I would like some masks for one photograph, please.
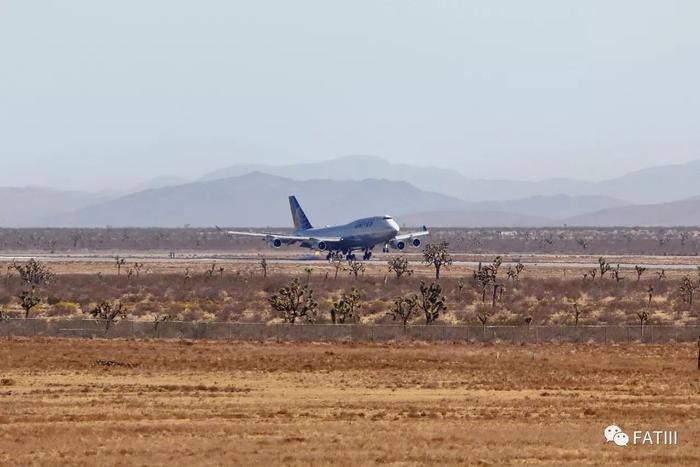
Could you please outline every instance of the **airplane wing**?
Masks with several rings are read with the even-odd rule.
[[[294,235],[272,233],[268,232],[260,233],[236,231],[228,231],[227,235],[237,235],[258,237],[272,240],[273,239],[278,239],[284,242],[294,242],[298,241],[305,242],[321,242],[321,241],[329,243],[342,241],[342,237],[318,237]]]
[[[409,233],[398,235],[393,239],[396,241],[407,240],[413,238],[422,236],[429,235],[430,232],[428,231],[427,227],[423,226],[423,230],[418,232]]]

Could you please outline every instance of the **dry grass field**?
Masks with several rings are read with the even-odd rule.
[[[346,344],[223,343],[174,341],[11,339],[0,342],[0,465],[297,465],[320,464],[351,465],[382,464],[407,465],[433,464],[508,465],[700,465],[700,372],[696,368],[696,345],[550,345]],[[679,446],[615,446],[603,440],[602,429],[613,422],[626,430],[678,430]],[[105,359],[124,365],[106,365]]]
[[[359,323],[394,323],[390,312],[396,297],[418,294],[421,281],[434,282],[434,270],[412,256],[410,264],[413,274],[398,279],[388,269],[386,257],[363,263],[365,269],[354,278],[345,262],[334,265],[325,261],[269,262],[265,277],[258,258],[202,261],[132,258],[118,269],[113,258],[103,257],[89,261],[62,260],[43,262],[55,275],[50,284],[42,285],[37,292],[41,302],[31,309],[30,317],[56,319],[89,317],[88,313],[103,301],[118,301],[124,305],[126,318],[152,322],[163,315],[173,320],[214,322],[279,322],[283,318],[269,306],[268,298],[295,278],[310,285],[319,304],[317,322],[331,323],[330,309],[343,293],[358,289],[361,305]],[[438,324],[480,325],[479,316],[488,315],[488,323],[494,325],[523,326],[528,318],[535,325],[575,325],[578,311],[578,324],[595,325],[599,324],[630,325],[640,324],[638,312],[646,310],[650,325],[699,325],[698,299],[692,300],[680,290],[685,277],[691,281],[693,295],[700,293],[700,270],[693,268],[663,270],[660,266],[648,266],[640,279],[631,267],[619,269],[619,281],[614,279],[612,270],[594,279],[589,273],[598,269],[597,258],[555,257],[562,265],[551,262],[541,267],[528,262],[517,280],[509,278],[508,270],[516,265],[508,259],[500,266],[497,281],[500,287],[495,298],[493,282],[485,286],[475,279],[476,263],[461,263],[443,268],[440,281],[447,308],[439,317]],[[25,288],[10,261],[0,262],[0,312],[12,317],[24,317],[20,294]],[[628,264],[651,264],[664,258],[654,257],[626,258]],[[411,320],[414,324],[424,323],[426,319],[418,313]],[[489,265],[495,257],[482,257],[483,265]],[[141,269],[138,276],[132,272],[138,263]],[[677,266],[675,258],[666,258],[669,264]]]

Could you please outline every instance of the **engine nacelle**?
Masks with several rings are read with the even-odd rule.
[[[406,246],[404,241],[400,241],[396,242],[396,245],[395,245],[398,250],[403,250],[405,247]]]
[[[282,241],[279,239],[273,239],[270,243],[270,245],[276,248],[280,248],[282,245]]]
[[[321,251],[327,250],[328,246],[325,241],[319,241],[316,246],[317,249]]]
[[[421,244],[421,240],[417,238],[413,238],[411,241],[411,243],[414,248],[418,248]]]

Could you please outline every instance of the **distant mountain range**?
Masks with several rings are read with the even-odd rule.
[[[431,167],[420,167],[404,164],[395,164],[375,156],[347,156],[320,162],[278,166],[258,165],[236,165],[218,170],[205,175],[202,180],[233,177],[254,171],[287,177],[297,180],[326,179],[333,180],[360,180],[371,178],[405,181],[422,190],[436,192],[473,202],[486,201],[503,201],[541,196],[550,196],[562,194],[572,196],[607,196],[635,204],[646,204],[676,201],[700,195],[700,160],[682,164],[652,167],[600,182],[590,182],[572,179],[548,179],[536,181],[470,179],[454,170]]]
[[[573,226],[639,226],[700,226],[700,199],[695,198],[680,201],[658,204],[635,205],[601,210],[576,216],[566,220],[567,224]]]
[[[287,202],[287,195],[296,194],[313,222],[327,224],[345,222],[357,217],[388,213],[396,216],[402,225],[457,226],[473,227],[482,226],[503,227],[580,225],[593,226],[661,226],[700,225],[700,161],[637,171],[618,178],[596,183],[573,180],[553,179],[536,182],[500,180],[470,180],[453,170],[396,164],[371,156],[350,156],[324,162],[283,166],[239,165],[213,172],[194,182],[175,177],[159,177],[133,189],[133,193],[110,195],[52,190],[41,188],[0,188],[0,227],[25,226],[98,227],[106,226],[209,226],[216,225],[262,227],[287,227],[291,224]]]
[[[348,181],[317,180],[301,181],[260,173],[251,173],[237,177],[148,190],[128,195],[69,213],[51,217],[44,220],[45,225],[85,227],[110,225],[144,227],[148,226],[173,227],[186,225],[199,226],[215,225],[288,227],[292,224],[287,197],[291,194],[297,195],[312,223],[325,224],[346,222],[359,217],[388,213],[398,216],[416,211],[434,210],[442,207],[452,210],[465,209],[465,201],[443,195],[421,191],[405,182],[380,180]]]
[[[11,226],[37,225],[37,220],[61,213],[65,213],[97,203],[104,199],[101,195],[74,191],[64,191],[35,187],[25,187],[21,188],[9,187],[0,187],[0,226],[6,227]]]

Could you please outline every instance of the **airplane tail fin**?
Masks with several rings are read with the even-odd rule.
[[[295,196],[289,196],[289,200],[292,217],[294,224],[294,226],[297,231],[304,230],[312,228],[312,226],[308,219],[297,200]]]

